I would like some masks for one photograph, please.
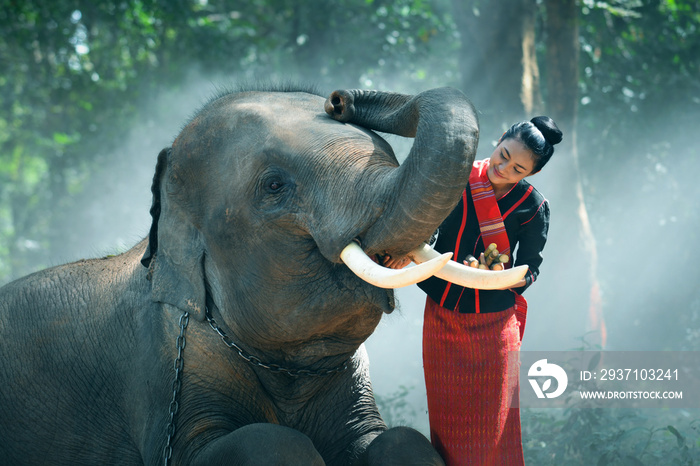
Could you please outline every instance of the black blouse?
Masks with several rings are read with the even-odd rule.
[[[522,180],[497,201],[504,223],[511,249],[515,254],[515,266],[526,264],[530,268],[525,277],[527,285],[513,290],[476,290],[459,286],[435,277],[430,278],[418,284],[435,302],[448,309],[466,313],[503,311],[513,306],[515,302],[515,293],[520,294],[535,281],[539,273],[539,267],[543,260],[542,251],[545,245],[548,231],[550,213],[548,201],[527,181]],[[434,249],[439,252],[455,252],[460,228],[464,221],[464,228],[459,245],[459,249],[452,258],[461,264],[468,254],[478,257],[485,250],[469,186],[467,186],[459,203],[438,229]],[[467,208],[465,212],[465,197]]]

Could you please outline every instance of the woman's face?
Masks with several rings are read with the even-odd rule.
[[[490,163],[487,173],[489,180],[494,187],[513,185],[532,173],[534,166],[534,159],[531,151],[524,146],[521,142],[515,139],[506,139],[501,141],[495,149],[490,158]]]

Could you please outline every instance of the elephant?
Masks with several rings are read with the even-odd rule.
[[[395,309],[394,288],[417,282],[454,265],[448,256],[418,251],[456,204],[467,183],[478,142],[478,114],[463,92],[450,88],[431,89],[414,95],[368,90],[338,90],[326,98],[302,86],[236,89],[220,92],[204,104],[158,156],[152,186],[151,226],[147,237],[122,254],[58,265],[13,281],[0,289],[0,464],[188,464],[301,464],[305,465],[400,464],[444,464],[425,436],[410,427],[387,427],[374,401],[364,343],[384,315]],[[401,165],[381,132],[415,139],[409,153]],[[416,265],[398,271],[378,265],[384,254],[412,257]],[[501,272],[490,272],[475,279],[503,286]]]

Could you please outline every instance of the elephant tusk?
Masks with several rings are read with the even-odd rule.
[[[527,274],[528,267],[524,265],[500,271],[485,270],[469,267],[454,261],[449,261],[444,267],[435,273],[435,276],[442,279],[468,288],[488,290],[501,289],[511,287],[520,281]],[[421,264],[436,257],[440,257],[440,253],[436,251],[424,242],[423,244],[409,253],[408,257],[412,259],[416,264]]]
[[[419,265],[398,270],[387,268],[377,264],[368,257],[357,243],[352,242],[340,253],[340,258],[359,278],[375,286],[382,288],[398,288],[408,286],[424,280],[432,276],[450,261],[452,253],[436,254],[428,260]]]

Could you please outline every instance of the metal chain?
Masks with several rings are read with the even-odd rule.
[[[184,367],[183,352],[186,346],[185,331],[189,322],[189,313],[184,311],[179,320],[180,332],[176,340],[177,355],[174,362],[175,377],[172,384],[173,396],[169,408],[170,419],[166,429],[167,441],[163,453],[164,466],[168,466],[170,460],[172,455],[172,444],[176,430],[175,417],[179,409],[178,398],[182,383],[181,375]]]
[[[236,351],[240,357],[252,365],[266,369],[272,372],[283,373],[293,377],[305,376],[312,377],[320,377],[329,375],[335,373],[341,372],[347,369],[349,360],[344,361],[342,364],[334,368],[328,369],[311,370],[307,369],[291,369],[272,363],[265,363],[255,356],[250,354],[230,340],[228,336],[217,324],[207,308],[206,317],[211,327],[220,337],[226,346]]]
[[[184,366],[183,353],[186,346],[185,332],[189,322],[189,313],[184,311],[179,320],[180,332],[176,340],[177,355],[174,361],[174,367],[175,375],[172,386],[173,395],[169,407],[170,418],[166,430],[167,440],[163,452],[163,464],[168,466],[172,455],[172,446],[176,429],[175,418],[179,408],[178,397],[182,384],[182,374]],[[344,371],[348,368],[348,359],[336,368],[315,370],[303,369],[290,369],[271,363],[265,363],[258,358],[248,353],[230,340],[226,333],[220,328],[207,309],[206,317],[210,325],[217,333],[228,347],[237,351],[238,355],[252,365],[264,368],[273,372],[284,373],[293,377],[306,376],[319,377]]]

